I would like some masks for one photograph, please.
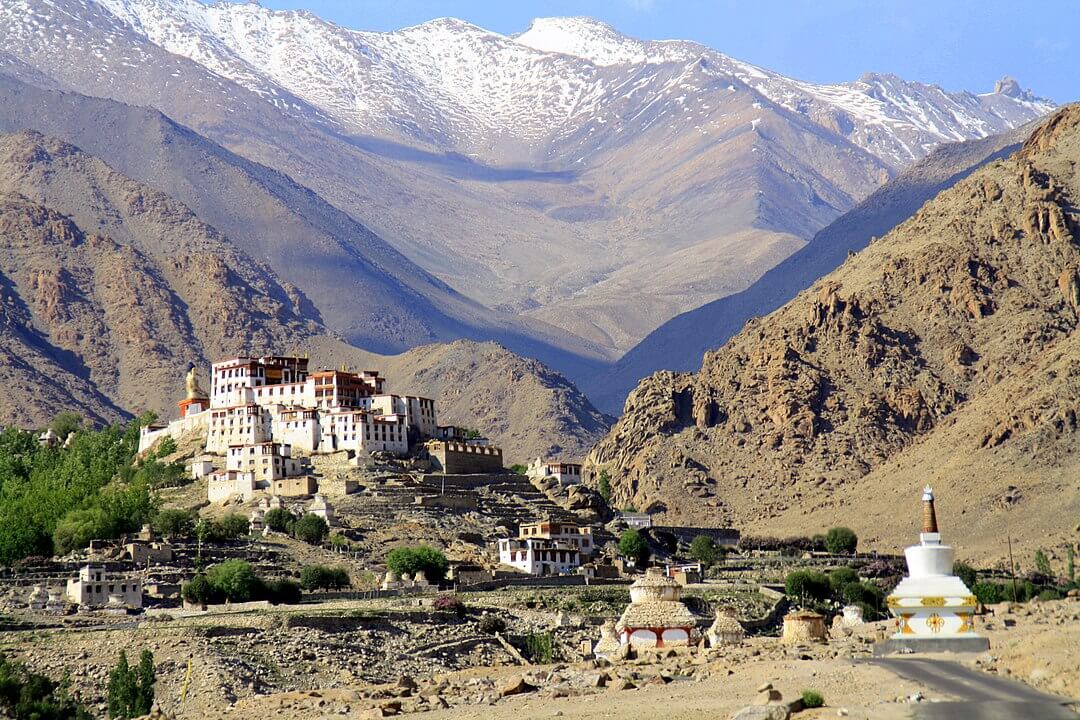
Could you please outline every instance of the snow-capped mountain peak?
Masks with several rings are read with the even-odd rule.
[[[607,23],[585,17],[553,17],[534,19],[526,31],[513,37],[518,43],[542,52],[563,54],[586,60],[600,66],[608,66],[622,64],[639,64],[653,62],[686,59],[691,55],[680,41],[642,41],[624,35]]]
[[[390,33],[345,29],[307,12],[269,10],[255,3],[203,3],[198,0],[0,0],[0,23],[31,37],[47,28],[55,6],[108,14],[110,21],[175,55],[182,56],[279,104],[307,103],[320,118],[331,118],[347,132],[401,139],[472,154],[510,145],[527,156],[576,162],[589,150],[578,147],[621,132],[621,122],[647,114],[676,134],[684,130],[701,135],[725,124],[717,114],[729,87],[757,93],[750,103],[766,99],[863,148],[897,170],[942,142],[977,137],[1007,130],[1048,112],[1054,105],[1024,92],[1012,78],[1003,79],[991,94],[953,93],[886,74],[868,74],[853,82],[823,85],[800,81],[730,57],[693,42],[640,40],[624,35],[606,23],[582,17],[540,18],[519,35],[505,36],[454,18],[440,18]],[[573,147],[561,152],[555,146],[567,138],[576,138]],[[108,47],[96,51],[107,61]]]

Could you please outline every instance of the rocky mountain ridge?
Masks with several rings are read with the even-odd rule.
[[[536,361],[523,359],[495,345],[461,341],[445,348],[425,348],[394,357],[379,356],[348,345],[327,331],[312,303],[296,288],[173,198],[134,181],[68,143],[30,131],[0,136],[0,317],[5,339],[0,367],[9,390],[0,401],[0,422],[26,426],[42,424],[59,410],[75,410],[101,423],[147,410],[173,417],[188,363],[202,366],[214,359],[239,353],[310,352],[328,367],[341,363],[388,366],[388,376],[398,390],[429,393],[444,403],[442,419],[485,431],[519,460],[554,451],[580,455],[606,429],[609,419],[597,412],[569,382]],[[459,395],[488,398],[484,405],[448,402]],[[419,364],[426,368],[423,374],[410,369]]]
[[[591,21],[567,20],[561,36],[580,40],[574,54],[541,46],[552,41],[541,20],[520,37],[505,37],[448,18],[392,33],[356,33],[303,13],[271,11],[251,4],[206,5],[192,0],[6,0],[0,3],[0,65],[26,83],[150,107],[244,158],[281,172],[321,196],[440,281],[477,305],[454,313],[463,337],[494,338],[517,352],[534,356],[577,379],[616,357],[670,317],[744,288],[909,161],[892,152],[871,152],[898,137],[916,156],[941,139],[984,134],[1045,112],[1047,104],[1013,92],[961,97],[897,80],[838,89],[789,83],[688,43],[641,43]],[[362,324],[326,317],[330,327],[356,342],[366,342]],[[596,54],[608,44],[636,61],[603,63],[580,55]],[[428,337],[378,348],[387,352],[454,335],[444,323]],[[335,290],[290,280],[317,303]],[[273,268],[286,278],[292,267],[272,259]]]
[[[1080,219],[1074,199],[1080,196],[1080,106],[1069,106],[1040,126],[1014,155],[986,165],[927,203],[913,216],[770,315],[753,320],[720,349],[707,353],[697,374],[660,372],[641,382],[628,398],[624,415],[589,457],[590,466],[610,472],[617,503],[666,513],[665,517],[741,527],[769,534],[805,532],[808,515],[817,523],[844,522],[880,546],[901,546],[911,538],[909,519],[896,512],[897,504],[927,482],[936,486],[963,522],[972,551],[998,554],[1003,524],[1011,524],[1014,540],[1050,543],[1071,530],[1080,495],[1075,479],[1080,378],[1075,332],[1080,304]]]
[[[673,318],[660,326],[613,364],[600,370],[598,375],[581,380],[582,387],[599,407],[618,414],[629,392],[639,380],[661,369],[683,372],[697,370],[706,351],[720,347],[751,319],[771,313],[823,276],[840,266],[845,259],[914,214],[925,202],[985,164],[1016,151],[1035,128],[1034,122],[1014,130],[985,138],[942,145],[814,235],[811,241],[775,266],[745,290],[717,300]]]

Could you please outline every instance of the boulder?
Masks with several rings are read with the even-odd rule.
[[[790,712],[786,705],[757,705],[745,707],[731,716],[731,720],[789,720],[790,716]]]
[[[532,692],[538,688],[528,683],[523,677],[519,676],[509,680],[500,690],[500,696],[505,697]]]

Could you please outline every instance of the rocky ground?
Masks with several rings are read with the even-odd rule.
[[[51,675],[70,674],[77,694],[99,710],[108,671],[121,647],[133,654],[148,646],[154,653],[158,674],[157,698],[164,713],[172,717],[289,718],[375,717],[422,712],[429,718],[636,718],[644,707],[662,709],[665,718],[727,717],[755,700],[759,686],[769,682],[790,702],[808,688],[823,693],[827,707],[798,713],[797,718],[848,717],[882,719],[910,717],[912,703],[954,699],[937,694],[867,662],[874,641],[891,631],[888,622],[871,623],[832,637],[828,643],[786,647],[776,637],[751,637],[739,645],[708,650],[650,653],[610,662],[585,658],[576,651],[583,639],[596,639],[595,627],[580,625],[553,629],[554,613],[544,610],[487,609],[506,621],[508,638],[530,631],[553,631],[562,663],[524,666],[518,652],[478,627],[484,609],[475,604],[472,616],[464,620],[397,602],[389,604],[339,604],[314,610],[253,611],[100,627],[1,633],[0,649]],[[978,655],[949,657],[975,669],[1017,679],[1043,691],[1080,698],[1080,600],[994,606],[978,628],[991,638],[992,651]]]

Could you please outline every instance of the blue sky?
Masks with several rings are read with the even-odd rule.
[[[693,39],[733,56],[802,79],[825,83],[853,79],[866,71],[893,72],[905,78],[936,83],[950,90],[989,91],[998,77],[1010,73],[1024,86],[1059,103],[1080,100],[1080,43],[1074,35],[1080,25],[1080,0],[661,0],[261,0],[264,6],[279,9],[307,9],[332,21],[355,29],[390,30],[449,15],[507,35],[524,30],[534,16],[585,15],[607,21],[622,32],[645,39]]]

